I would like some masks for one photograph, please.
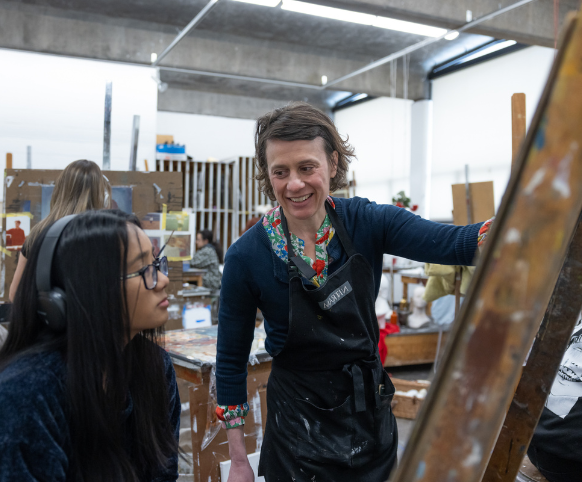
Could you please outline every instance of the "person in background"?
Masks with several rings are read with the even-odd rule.
[[[553,384],[527,453],[532,464],[551,482],[569,482],[582,480],[582,321],[581,314],[569,342]]]
[[[89,210],[97,210],[110,207],[111,198],[111,187],[96,163],[88,160],[78,160],[69,164],[56,180],[50,204],[50,212],[48,216],[32,228],[29,235],[26,239],[19,255],[17,266],[9,292],[9,298],[12,302],[27,261],[28,252],[38,236],[46,226],[67,215],[80,213]]]
[[[222,253],[222,249],[218,242],[213,241],[213,232],[209,230],[200,230],[196,236],[196,246],[197,250],[190,262],[191,268],[206,269],[203,279],[203,286],[212,290],[216,290],[220,289],[222,276],[219,269],[219,265],[223,262]]]
[[[8,337],[0,352],[0,482],[121,482],[170,482],[178,479],[178,439],[181,406],[173,366],[168,354],[160,345],[163,324],[167,321],[167,259],[154,258],[150,241],[135,217],[109,211],[89,211],[73,217],[64,228],[55,248],[50,270],[51,289],[62,289],[66,298],[64,328],[43,321],[36,278],[38,269],[46,268],[47,259],[40,256],[43,241],[50,227],[39,233],[29,252],[29,261],[24,268],[21,285],[15,294]]]

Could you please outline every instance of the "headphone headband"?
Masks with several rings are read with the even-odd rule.
[[[53,259],[58,242],[65,228],[68,224],[77,215],[68,215],[56,221],[49,229],[42,243],[37,263],[36,276],[36,283],[39,293],[49,292],[52,288],[52,280],[51,278]]]

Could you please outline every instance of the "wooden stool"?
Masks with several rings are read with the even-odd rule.
[[[548,482],[548,480],[540,473],[536,467],[532,464],[527,455],[526,455],[522,461],[521,468],[519,472],[517,477],[516,482]]]

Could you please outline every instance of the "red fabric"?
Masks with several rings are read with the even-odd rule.
[[[399,326],[391,323],[387,323],[385,328],[380,329],[380,340],[378,345],[380,358],[383,365],[384,364],[386,357],[388,353],[388,349],[385,342],[385,338],[391,334],[400,332]]]

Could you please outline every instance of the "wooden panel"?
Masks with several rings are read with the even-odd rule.
[[[559,52],[527,138],[486,245],[461,312],[452,332],[439,370],[412,433],[393,482],[480,482],[503,422],[525,359],[539,326],[565,258],[567,249],[582,208],[582,110],[582,28],[577,20],[566,48]]]
[[[149,173],[133,171],[102,171],[112,186],[128,186],[132,188],[132,207],[134,212],[140,219],[150,212],[161,212],[163,203],[167,205],[168,211],[181,210],[182,200],[182,182],[180,173],[171,173],[153,172]],[[28,210],[32,216],[30,225],[32,229],[41,219],[42,197],[42,185],[53,185],[62,170],[6,169],[5,174],[5,213],[17,213]],[[16,266],[16,257],[14,253],[10,256],[2,254],[5,270],[4,281],[4,292],[0,299],[6,301]],[[3,217],[3,229],[6,229],[6,219]]]
[[[425,333],[423,334],[418,334],[395,336],[386,336],[385,342],[388,349],[388,353],[384,362],[385,367],[431,363],[435,360],[439,333]],[[443,332],[443,343],[447,335]]]
[[[516,476],[544,407],[549,392],[546,387],[551,387],[559,367],[562,356],[567,347],[582,304],[582,292],[579,287],[582,276],[582,226],[580,221],[570,245],[568,254],[557,282],[551,299],[511,404],[482,482],[513,482]]]
[[[493,182],[489,181],[469,184],[469,190],[471,201],[471,223],[483,222],[489,219],[495,215],[494,195]],[[452,185],[453,207],[453,220],[455,225],[468,225],[466,193],[465,184],[456,184]]]
[[[520,148],[525,138],[526,132],[526,97],[524,93],[517,93],[512,95],[511,100],[512,126],[512,167],[513,169]]]
[[[162,144],[166,143],[170,144],[174,142],[174,136],[172,135],[159,135],[159,133],[156,137],[156,144]]]

